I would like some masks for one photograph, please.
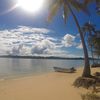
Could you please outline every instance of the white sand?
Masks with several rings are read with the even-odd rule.
[[[76,78],[82,74],[82,68],[79,68],[76,73],[69,74],[67,73],[57,73],[55,72],[42,75],[34,76],[29,76],[29,77],[13,79],[5,80],[0,81],[0,100],[81,100],[80,94],[82,93],[86,93],[88,91],[85,89],[81,88],[77,89],[79,88],[74,88],[74,86],[72,86],[73,82]],[[97,69],[93,69],[93,72],[100,70],[99,68],[95,68]]]

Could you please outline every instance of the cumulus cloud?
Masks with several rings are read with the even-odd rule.
[[[75,37],[74,35],[66,34],[63,38],[62,43],[65,47],[69,47],[74,46],[75,42],[74,43]]]
[[[0,50],[0,54],[6,54],[4,53],[9,54],[7,53],[14,55],[29,54],[29,51],[31,56],[31,49],[33,49],[33,44],[34,46],[35,47],[40,44],[41,44],[42,47],[42,44],[45,45],[45,43],[47,43],[46,45],[48,46],[48,42],[40,42],[43,40],[47,41],[45,40],[47,39],[50,43],[50,41],[54,40],[52,41],[56,40],[54,38],[49,36],[50,35],[46,35],[50,32],[52,32],[51,30],[43,28],[35,28],[24,26],[19,26],[18,28],[5,30],[0,30],[0,46],[1,46]]]
[[[55,43],[54,43],[51,41],[46,39],[44,40],[43,40],[39,42],[35,45],[33,46],[32,50],[32,54],[49,54],[49,51],[53,49],[55,49]]]
[[[82,43],[80,43],[75,47],[78,49],[83,49]]]
[[[48,29],[42,28],[35,28],[24,26],[19,26],[19,27],[12,29],[0,30],[0,47],[1,45],[0,51],[0,55],[5,55],[3,54],[12,55],[57,55],[59,51],[59,54],[65,53],[61,50],[61,43],[59,43],[57,38],[53,37],[52,37],[48,34],[54,32]]]
[[[65,47],[72,47],[73,46],[77,49],[83,49],[82,43],[81,43],[80,39],[79,34],[76,34],[76,36],[70,34],[66,34],[63,38],[62,41],[62,45]],[[76,42],[76,40],[77,40],[77,41]]]
[[[62,57],[67,56],[71,56],[74,54],[69,54],[69,53],[66,49],[66,47],[70,47],[73,46],[77,48],[81,48],[81,44],[75,42],[76,36],[68,34],[66,34],[62,39],[62,37],[58,39],[57,37],[51,36],[51,34],[54,34],[53,31],[45,28],[34,28],[26,26],[18,26],[17,28],[11,29],[0,30],[0,55],[20,55],[24,56],[26,55],[33,56],[31,55],[42,56],[64,56]]]
[[[40,34],[42,33],[47,34],[49,32],[50,32],[52,31],[45,28],[34,28],[27,26],[29,27],[25,26],[18,26],[18,28],[17,29],[13,29],[10,31],[14,32],[27,33],[27,32]]]

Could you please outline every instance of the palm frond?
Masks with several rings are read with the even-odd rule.
[[[63,10],[64,8],[63,13],[64,11],[63,16],[64,19],[65,25],[69,14],[69,10],[66,4],[64,4]]]
[[[71,5],[78,11],[82,11],[87,14],[90,15],[89,10],[88,12],[87,6],[80,2],[75,0],[69,0],[70,4]]]
[[[56,0],[56,3],[55,1],[53,5],[52,3],[52,7],[51,7],[49,15],[47,20],[49,21],[47,22],[50,22],[54,16],[55,16],[62,4],[62,0]]]

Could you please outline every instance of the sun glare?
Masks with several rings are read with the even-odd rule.
[[[43,5],[44,1],[45,0],[18,0],[18,6],[25,10],[25,11],[32,12],[36,12],[40,10]]]

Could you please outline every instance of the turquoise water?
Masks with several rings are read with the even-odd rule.
[[[14,76],[18,76],[22,75],[22,76],[30,74],[35,74],[33,75],[39,74],[46,73],[54,71],[53,68],[53,66],[63,67],[65,68],[74,67],[78,67],[83,66],[83,60],[59,60],[55,59],[57,60],[51,59],[26,59],[10,58],[0,58],[0,78],[2,78]]]

